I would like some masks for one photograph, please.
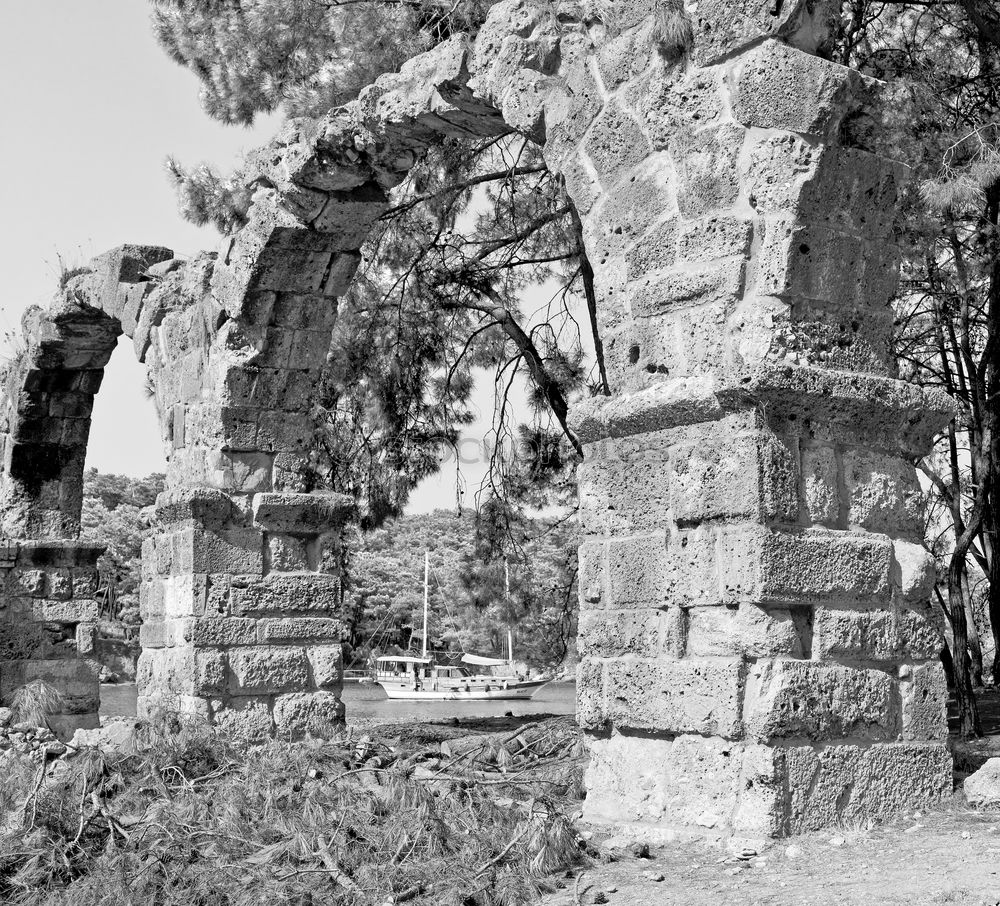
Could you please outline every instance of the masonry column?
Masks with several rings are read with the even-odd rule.
[[[242,500],[217,489],[165,492],[157,503],[159,530],[143,547],[141,656],[138,675],[140,714],[164,709],[200,715],[236,735],[255,740],[276,734],[294,738],[309,731],[321,736],[343,720],[340,600],[340,531],[353,503],[343,495],[259,493]]]
[[[613,397],[589,401],[575,419],[587,457],[579,472],[582,521],[579,716],[591,743],[586,811],[590,818],[648,825],[665,833],[747,837],[789,834],[846,820],[870,820],[935,802],[951,790],[940,627],[930,604],[934,570],[921,545],[921,496],[913,465],[947,415],[945,402],[896,379],[888,345],[898,264],[891,231],[903,169],[872,152],[878,85],[812,54],[823,38],[823,4],[787,4],[779,17],[766,5],[716,3],[693,20],[694,48],[679,63],[653,51],[649,21],[641,19],[569,76],[575,91],[545,150],[563,171],[583,216],[589,256],[596,264]]]

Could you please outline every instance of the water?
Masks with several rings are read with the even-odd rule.
[[[555,682],[542,687],[532,699],[520,701],[423,701],[389,700],[378,686],[353,683],[345,684],[342,697],[346,707],[348,723],[427,721],[449,720],[453,718],[500,717],[509,712],[516,716],[543,714],[571,715],[575,713],[575,684],[570,682]],[[134,684],[101,685],[101,714],[107,716],[134,716],[136,712],[136,688]]]

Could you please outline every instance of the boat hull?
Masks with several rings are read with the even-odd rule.
[[[501,686],[491,687],[488,691],[484,688],[473,688],[467,691],[460,689],[434,690],[420,689],[378,681],[377,685],[381,686],[390,700],[453,701],[474,701],[519,700],[529,699],[543,686],[547,684],[549,680],[541,680],[509,684],[506,689]]]

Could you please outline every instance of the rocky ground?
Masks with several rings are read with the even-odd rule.
[[[977,810],[968,807],[961,784],[990,758],[1000,756],[1000,693],[990,689],[979,697],[986,738],[970,743],[953,743],[956,769],[955,797],[939,809],[907,815],[875,828],[847,827],[807,834],[761,846],[761,852],[735,855],[720,846],[697,842],[648,847],[648,858],[635,857],[647,845],[640,836],[615,834],[604,828],[585,829],[605,858],[586,871],[565,879],[566,889],[543,900],[544,906],[582,906],[596,902],[622,906],[864,906],[955,904],[959,906],[1000,906],[1000,808]],[[1000,782],[993,781],[993,792],[1000,796]]]
[[[548,906],[602,903],[623,906],[811,906],[875,906],[955,904],[959,906],[997,906],[1000,902],[1000,811],[976,812],[959,803],[960,795],[945,809],[910,816],[871,830],[845,828],[806,835],[774,843],[755,856],[736,857],[719,847],[698,843],[651,847],[648,858],[637,858],[629,851],[628,838],[616,837],[601,848],[613,859],[566,880],[567,888],[542,900]]]

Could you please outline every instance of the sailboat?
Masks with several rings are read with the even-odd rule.
[[[530,699],[548,680],[531,678],[516,671],[513,653],[513,633],[508,629],[506,658],[493,658],[464,654],[459,665],[438,665],[428,651],[429,577],[429,554],[425,552],[422,649],[420,655],[387,655],[376,658],[374,664],[374,682],[382,688],[389,699],[420,700],[499,700]],[[509,596],[509,574],[505,585]]]

